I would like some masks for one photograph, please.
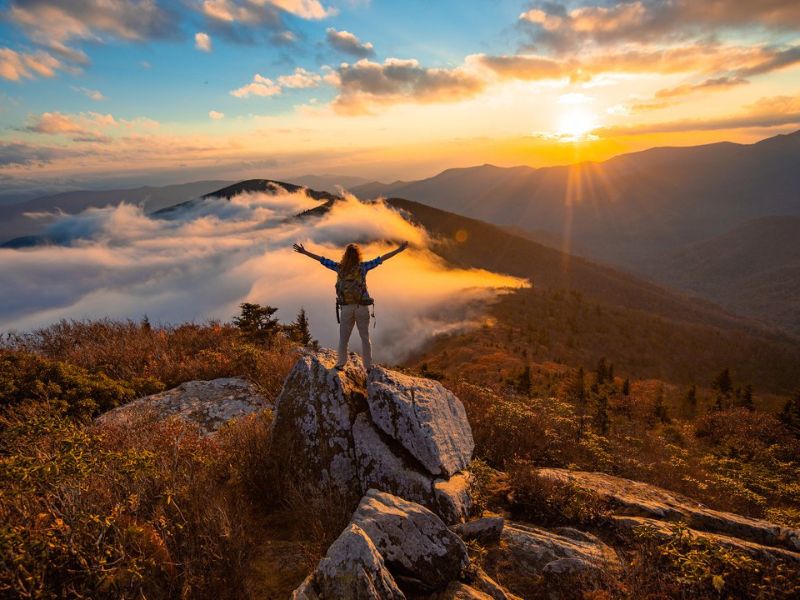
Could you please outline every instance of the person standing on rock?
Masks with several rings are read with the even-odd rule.
[[[292,245],[295,251],[318,261],[324,266],[336,272],[337,276],[336,290],[337,294],[336,309],[339,328],[338,361],[335,368],[343,370],[348,358],[348,344],[354,325],[357,325],[362,344],[362,355],[365,368],[369,371],[372,365],[371,346],[369,334],[369,325],[370,319],[369,306],[375,303],[369,295],[366,284],[366,273],[407,248],[409,242],[403,242],[394,250],[369,261],[363,261],[361,251],[357,244],[349,244],[346,248],[341,260],[337,262],[306,250],[301,243]]]

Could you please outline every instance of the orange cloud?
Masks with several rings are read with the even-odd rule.
[[[605,137],[642,135],[646,134],[697,131],[707,131],[737,129],[759,127],[773,127],[789,125],[800,125],[800,96],[776,96],[760,98],[757,102],[745,107],[745,110],[735,115],[714,119],[692,119],[625,126],[606,127],[595,129],[593,133]]]
[[[339,67],[335,81],[339,88],[339,95],[333,102],[333,107],[337,112],[349,114],[359,114],[367,112],[375,105],[415,102],[425,103],[438,102],[451,102],[474,96],[485,88],[486,82],[475,74],[461,67],[453,69],[429,68],[423,67],[414,59],[387,58],[382,64],[363,59],[352,65],[344,64]]]
[[[17,52],[8,48],[0,48],[0,77],[14,81],[18,81],[24,78],[31,79],[36,76],[45,77],[53,77],[61,66],[61,62],[50,54],[40,51],[34,54]]]

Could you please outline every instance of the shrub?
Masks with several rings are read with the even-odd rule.
[[[624,596],[632,598],[695,598],[699,599],[741,598],[785,599],[798,597],[800,585],[796,577],[796,568],[779,561],[767,563],[755,560],[744,553],[723,547],[705,538],[696,536],[678,524],[666,535],[647,526],[636,528],[630,541],[628,566],[621,578],[621,589],[625,591]]]
[[[91,374],[86,369],[58,361],[46,359],[27,352],[0,350],[0,405],[10,405],[30,401],[42,401],[58,403],[72,416],[91,417],[131,400],[140,395],[161,390],[161,383],[151,378],[135,378],[130,381],[115,380],[102,373]]]

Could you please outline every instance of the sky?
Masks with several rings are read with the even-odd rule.
[[[663,145],[693,145],[727,140],[744,143],[800,129],[800,3],[795,0],[645,0],[621,1],[403,0],[69,0],[0,0],[0,188],[21,190],[42,185],[99,186],[135,182],[160,184],[209,179],[277,178],[328,173],[388,181],[428,177],[446,168],[482,164],[542,166],[608,158],[620,153]]]

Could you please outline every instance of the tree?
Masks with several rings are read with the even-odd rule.
[[[696,387],[693,383],[690,387],[687,392],[686,399],[686,403],[690,415],[693,416],[696,414],[697,402],[697,398]]]
[[[523,371],[517,378],[515,383],[515,387],[519,393],[530,396],[531,392],[532,379],[531,378],[531,370],[529,365],[526,365]]]
[[[731,395],[733,387],[732,379],[728,368],[725,368],[717,375],[712,384],[712,388],[717,392],[714,406],[714,410],[721,410],[726,407]]]
[[[608,434],[610,420],[608,413],[608,397],[604,394],[599,394],[596,399],[596,409],[594,419],[595,426],[600,434],[604,436]]]
[[[791,398],[787,400],[778,418],[797,436],[800,436],[800,389],[797,389]]]
[[[668,415],[667,408],[665,404],[664,393],[663,387],[659,387],[654,406],[654,416],[662,423],[669,423],[670,419]]]
[[[749,383],[744,389],[739,391],[737,395],[738,405],[751,411],[755,410],[754,404],[753,393],[753,388]]]
[[[310,325],[305,311],[302,306],[294,322],[289,327],[291,338],[306,347],[318,348],[319,344],[311,335],[310,330]]]
[[[239,305],[241,310],[240,315],[233,317],[233,322],[239,329],[242,335],[249,341],[255,343],[269,345],[279,329],[278,320],[271,317],[278,309],[274,307],[266,306],[262,306],[256,303],[243,303]]]
[[[622,393],[625,397],[630,395],[630,379],[626,378],[623,383],[622,389]]]
[[[597,364],[596,371],[596,381],[598,385],[602,385],[608,378],[608,368],[607,363],[605,357],[601,357]]]
[[[575,404],[579,418],[579,423],[578,438],[582,437],[584,428],[584,424],[586,413],[587,403],[587,399],[584,379],[585,375],[584,370],[581,366],[575,376],[570,387],[570,400]]]

